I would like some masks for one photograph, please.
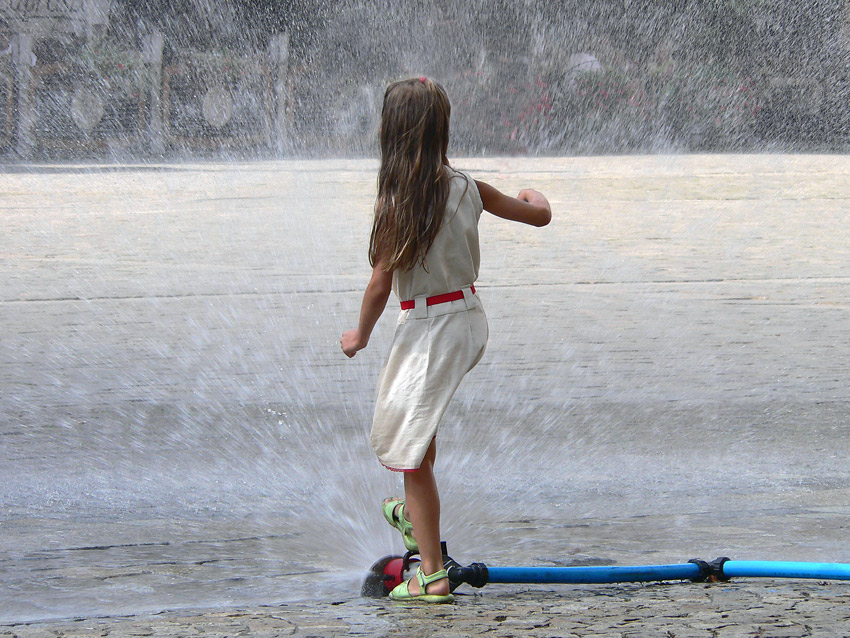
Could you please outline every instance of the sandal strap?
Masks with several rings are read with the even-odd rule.
[[[413,525],[405,516],[405,501],[401,500],[400,505],[396,518],[399,522],[403,530],[408,533],[412,532]]]
[[[416,576],[419,583],[421,592],[425,594],[425,589],[429,584],[442,579],[448,578],[447,572],[445,568],[439,570],[430,575],[425,575],[420,566],[417,569]]]
[[[405,499],[399,499],[389,502],[393,505],[392,518],[396,523],[401,532],[412,530],[412,524],[407,519],[404,514],[405,508]],[[396,514],[396,508],[399,508]]]

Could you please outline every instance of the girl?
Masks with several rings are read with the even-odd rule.
[[[551,208],[543,194],[523,189],[515,199],[452,168],[446,156],[449,138],[450,103],[442,86],[426,77],[392,83],[385,92],[380,127],[381,162],[377,198],[369,248],[369,260],[373,270],[362,301],[358,327],[342,334],[341,347],[349,358],[365,347],[393,289],[401,302],[401,312],[390,353],[379,377],[371,442],[381,462],[389,469],[404,473],[405,499],[385,499],[382,512],[389,523],[400,531],[407,549],[420,553],[421,561],[415,577],[395,588],[389,595],[394,601],[451,602],[453,598],[442,560],[439,529],[440,503],[434,476],[437,428],[451,398],[465,374],[481,359],[488,336],[487,321],[474,285],[479,269],[479,246],[477,225],[482,209],[500,217],[537,226],[549,224]]]

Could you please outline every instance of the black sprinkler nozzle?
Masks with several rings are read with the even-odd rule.
[[[489,581],[489,574],[487,566],[482,563],[473,563],[466,567],[463,567],[456,564],[448,568],[448,576],[453,588],[465,583],[477,588],[484,587]]]
[[[442,540],[441,545],[444,567],[447,571],[450,585],[450,590],[453,592],[456,588],[465,583],[477,588],[481,588],[489,582],[487,566],[481,563],[473,563],[467,567],[462,566],[449,556],[446,542]]]

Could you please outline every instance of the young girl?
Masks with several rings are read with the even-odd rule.
[[[380,461],[389,469],[404,473],[405,499],[385,499],[382,512],[389,523],[400,531],[407,549],[420,553],[421,561],[415,577],[393,589],[391,599],[450,603],[453,599],[442,560],[439,529],[440,503],[434,476],[437,429],[443,413],[464,375],[481,359],[488,336],[487,321],[474,285],[479,269],[478,220],[483,209],[499,217],[538,226],[550,223],[551,207],[542,193],[523,189],[515,199],[450,167],[446,154],[449,138],[450,103],[441,85],[425,77],[395,82],[385,91],[380,130],[381,158],[377,198],[369,248],[369,260],[373,270],[362,301],[358,327],[342,334],[341,347],[349,358],[365,347],[393,289],[401,302],[401,312],[391,349],[379,378],[371,441]]]

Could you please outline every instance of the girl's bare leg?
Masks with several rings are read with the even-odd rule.
[[[404,473],[405,493],[404,514],[413,525],[413,534],[419,546],[422,570],[427,575],[433,574],[443,568],[442,553],[440,543],[440,502],[433,470],[436,453],[436,445],[433,439],[418,470]],[[449,594],[449,584],[447,578],[428,585],[427,593],[440,595]],[[419,582],[414,578],[409,586],[410,594],[419,594]]]

